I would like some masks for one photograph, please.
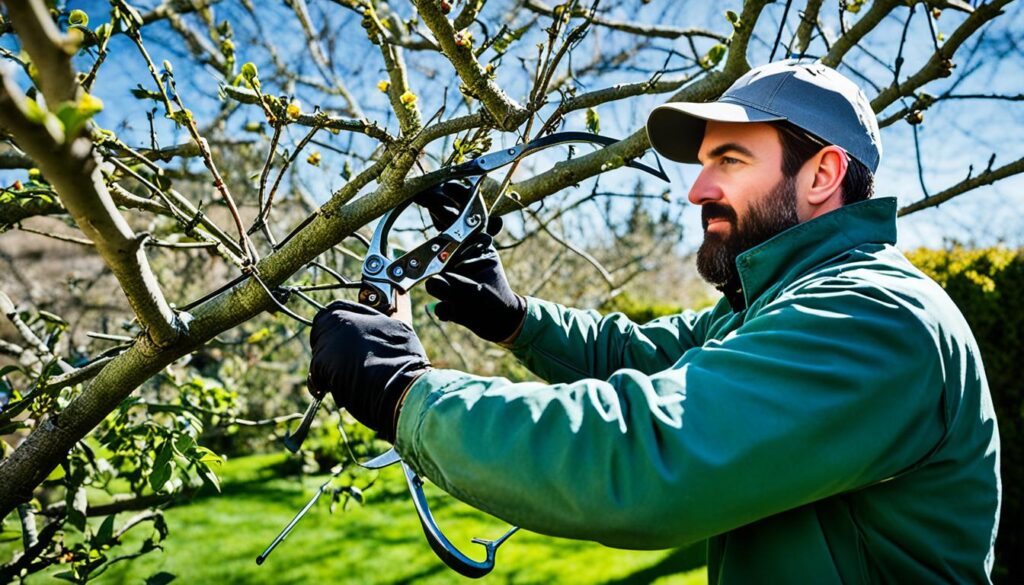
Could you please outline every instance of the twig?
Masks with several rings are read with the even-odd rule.
[[[682,37],[702,37],[712,39],[719,42],[727,42],[727,38],[723,35],[699,28],[681,28],[668,26],[650,25],[645,25],[624,21],[614,21],[593,14],[582,16],[594,24],[607,28],[642,36],[670,39],[676,39]],[[527,0],[525,7],[530,10],[541,14],[554,15],[554,9],[537,0]]]
[[[239,236],[239,243],[244,252],[243,257],[247,264],[254,264],[259,261],[259,254],[246,232],[237,207],[213,160],[208,145],[205,140],[200,134],[194,118],[184,105],[176,88],[173,75],[168,71],[166,77],[172,92],[173,98],[185,120],[183,124],[191,136],[193,140],[199,147],[201,156],[206,167],[214,178],[214,186],[226,204],[235,223]]]
[[[769,59],[769,62],[774,61],[776,51],[780,43],[791,6],[793,0],[786,0],[786,3],[783,15],[779,25],[779,29],[772,48]]]
[[[42,361],[43,358],[48,361],[56,361],[59,367],[65,372],[69,372],[75,369],[62,359],[55,356],[49,348],[21,318],[14,304],[5,292],[0,291],[0,310],[12,324],[21,336]]]
[[[987,169],[979,175],[968,178],[940,192],[901,208],[897,215],[901,217],[927,208],[937,206],[953,198],[980,187],[992,184],[999,180],[1018,174],[1024,173],[1024,157],[996,169]]]

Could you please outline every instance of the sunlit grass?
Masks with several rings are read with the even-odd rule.
[[[128,563],[113,566],[97,582],[112,584],[138,584],[159,571],[176,575],[175,583],[239,584],[244,583],[416,583],[435,584],[468,581],[448,569],[436,558],[425,542],[398,469],[388,469],[367,495],[366,506],[350,505],[348,510],[331,513],[326,495],[261,567],[254,560],[323,482],[325,477],[279,477],[273,466],[282,459],[276,455],[243,458],[227,463],[222,471],[223,494],[200,497],[190,504],[165,511],[171,533],[161,550]],[[653,583],[675,585],[706,583],[702,546],[678,551],[627,551],[611,549],[593,543],[551,538],[521,531],[499,550],[497,567],[482,583]],[[451,539],[473,558],[482,558],[482,548],[469,542],[471,537],[496,538],[507,526],[432,489],[428,492],[439,523]],[[127,540],[124,553],[135,548],[132,539]],[[49,581],[42,575],[29,583]],[[148,526],[133,538],[141,539]]]

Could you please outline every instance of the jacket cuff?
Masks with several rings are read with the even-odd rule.
[[[545,317],[545,313],[542,305],[551,303],[536,298],[524,296],[526,303],[526,308],[523,320],[519,328],[518,333],[509,343],[500,344],[515,353],[532,345],[540,330]]]
[[[395,447],[402,456],[414,469],[421,470],[417,436],[426,410],[448,391],[452,386],[456,386],[471,375],[455,370],[431,369],[416,379],[406,393],[398,414]]]

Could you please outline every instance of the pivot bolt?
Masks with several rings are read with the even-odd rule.
[[[440,248],[440,244],[436,243],[435,243],[430,246],[430,250],[435,253],[439,251],[441,247]]]
[[[396,277],[401,278],[404,274],[404,269],[400,266],[395,266],[391,271],[393,276]]]
[[[378,299],[378,295],[375,293],[369,293],[366,298],[369,303],[376,303]]]
[[[466,225],[470,227],[476,227],[480,223],[481,219],[479,214],[473,214],[466,219]]]
[[[410,259],[409,262],[410,267],[415,269],[419,267],[420,263],[417,259]]]
[[[374,255],[369,258],[365,261],[364,267],[365,271],[369,274],[375,274],[380,271],[383,267],[384,261],[378,256]]]

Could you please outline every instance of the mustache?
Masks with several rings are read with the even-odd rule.
[[[735,226],[737,218],[735,211],[729,205],[713,202],[709,202],[702,205],[701,211],[702,219],[702,226],[705,231],[710,221],[714,219],[723,219],[728,221],[731,225]]]

